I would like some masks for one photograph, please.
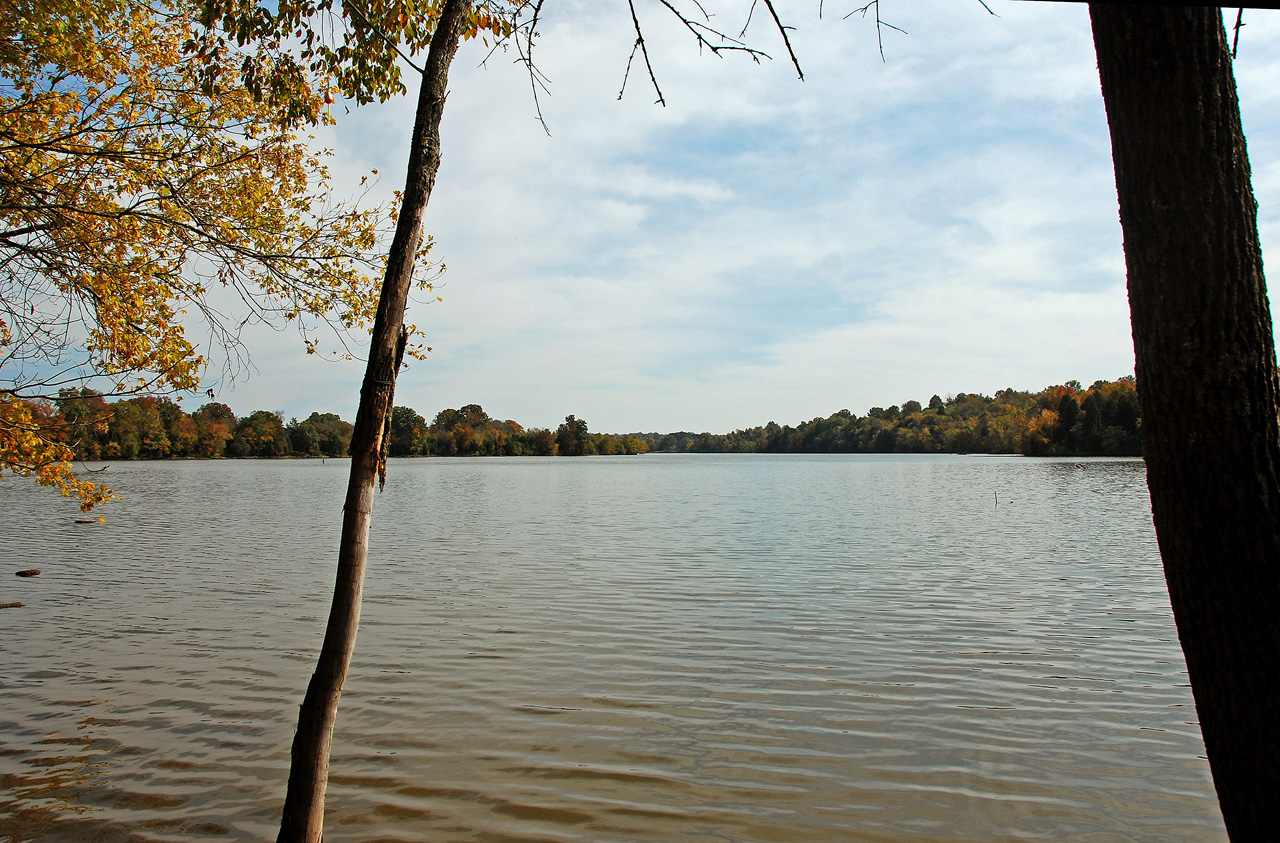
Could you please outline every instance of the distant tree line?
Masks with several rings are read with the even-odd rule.
[[[650,440],[637,434],[615,435],[589,432],[586,422],[570,414],[556,430],[535,427],[525,428],[513,420],[494,420],[478,404],[469,404],[457,409],[447,409],[438,413],[430,424],[415,411],[407,407],[394,407],[391,425],[391,455],[396,456],[419,455],[458,456],[556,456],[643,454],[650,450]]]
[[[166,397],[143,396],[109,402],[102,394],[88,389],[68,389],[54,402],[30,402],[41,423],[74,449],[79,459],[254,458],[305,456],[346,457],[354,425],[331,413],[313,413],[304,420],[292,419],[286,422],[282,413],[259,410],[239,419],[225,403],[211,402],[188,414],[181,405]],[[570,415],[557,429],[525,428],[514,421],[492,419],[479,405],[470,404],[458,409],[443,409],[430,424],[411,407],[395,407],[392,414],[391,447],[392,456],[524,456],[643,454],[650,449],[650,440],[634,435],[617,436],[590,432],[585,421]]]
[[[614,434],[591,433],[585,421],[570,414],[557,429],[524,427],[514,421],[493,419],[477,403],[438,412],[430,423],[411,407],[394,407],[391,422],[392,456],[564,456],[642,454],[651,451],[713,453],[1018,453],[1031,456],[1142,455],[1141,426],[1134,379],[1130,377],[1111,382],[1097,381],[1086,390],[1076,380],[1035,392],[1000,390],[992,397],[963,392],[945,399],[935,394],[926,406],[915,400],[886,408],[874,407],[863,418],[845,410],[792,427],[774,423],[724,434],[679,432]],[[181,405],[165,397],[144,396],[110,402],[97,391],[65,390],[57,401],[32,404],[43,425],[59,434],[81,459],[260,458],[299,456],[345,457],[354,426],[333,413],[313,413],[302,421],[261,409],[239,418],[225,403],[209,402],[188,414]]]
[[[996,391],[994,398],[975,393],[959,393],[946,399],[934,394],[927,406],[913,400],[886,408],[874,407],[862,418],[844,409],[826,418],[816,418],[794,427],[773,424],[721,434],[679,432],[652,438],[654,451],[720,453],[989,453],[1037,456],[1140,456],[1142,452],[1140,413],[1134,378],[1126,377],[1113,382],[1097,381],[1085,390],[1077,380],[1033,393],[1011,389]]]
[[[261,409],[239,419],[226,404],[211,401],[188,415],[181,405],[165,397],[143,396],[110,402],[94,390],[65,390],[54,403],[40,408],[81,459],[134,459],[314,456],[346,456],[353,426],[333,413],[312,413],[306,420],[285,422],[282,414]]]

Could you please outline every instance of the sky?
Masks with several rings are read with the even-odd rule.
[[[665,108],[637,67],[618,98],[634,36],[623,0],[551,0],[535,58],[550,87],[540,100],[550,135],[539,125],[527,75],[514,56],[466,42],[454,62],[442,131],[443,160],[425,220],[446,269],[438,295],[417,295],[409,314],[434,350],[400,374],[395,400],[430,418],[441,409],[477,402],[495,417],[551,428],[573,413],[598,432],[728,431],[776,421],[781,424],[955,393],[1039,388],[1076,378],[1084,384],[1133,374],[1134,365],[1110,147],[1087,14],[1084,4],[988,0],[993,16],[976,0],[885,0],[880,15],[905,33],[883,28],[883,61],[873,20],[849,14],[859,2],[778,2],[805,75],[800,81],[768,19],[757,15],[745,37],[772,60],[702,54],[655,0],[636,0]],[[245,379],[216,385],[217,397],[240,414],[266,408],[301,418],[316,410],[354,418],[363,364],[307,357],[297,335],[263,329],[248,334],[254,368]],[[1264,255],[1280,240],[1280,11],[1246,10],[1236,71],[1258,202]],[[334,113],[338,123],[318,134],[341,186],[377,168],[380,197],[403,185],[414,97]],[[715,25],[740,31],[749,2],[720,0]]]

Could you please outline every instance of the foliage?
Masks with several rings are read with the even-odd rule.
[[[0,20],[0,394],[10,421],[0,428],[0,470],[38,470],[90,506],[98,487],[77,480],[68,466],[52,467],[61,432],[29,428],[41,418],[19,410],[23,399],[75,400],[64,391],[98,383],[109,394],[195,389],[216,349],[232,372],[244,360],[238,330],[250,320],[300,325],[308,353],[318,350],[318,326],[359,327],[372,321],[378,291],[377,262],[367,258],[389,213],[335,202],[323,161],[296,132],[288,115],[242,89],[215,90],[202,85],[210,67],[183,51],[192,38],[196,7],[179,0],[101,0],[88,4],[64,0],[22,0]],[[137,406],[148,433],[119,435],[152,456],[174,446],[172,430],[160,436],[146,406]],[[299,102],[321,115],[323,89],[295,92]],[[217,65],[230,73],[253,59],[224,50]],[[202,349],[187,333],[193,323],[208,332]],[[184,450],[192,430],[177,431]]]
[[[280,457],[290,452],[291,437],[285,429],[284,422],[279,414],[263,410],[258,410],[237,422],[235,432],[228,449],[232,456],[241,457]]]
[[[215,90],[232,80],[298,122],[317,122],[324,115],[307,91],[333,89],[359,105],[403,95],[402,66],[421,72],[413,58],[429,47],[445,0],[267,0],[203,0],[200,22],[205,29],[187,46],[204,68],[206,88]],[[716,28],[725,15],[704,0],[661,0],[660,5],[701,51],[720,57],[733,53],[747,56],[757,63],[769,54],[743,41],[760,4],[764,6],[800,79],[804,77],[786,27],[771,0],[729,3],[742,17],[742,27]],[[533,54],[544,18],[545,0],[470,0],[462,37],[492,39],[494,50],[512,48],[528,72],[534,106],[541,121],[540,91],[547,91],[547,79],[534,65]],[[634,28],[635,40],[621,80],[620,100],[639,56],[659,104],[666,105],[648,50],[643,26],[634,0],[618,4]],[[254,54],[231,69],[224,54],[251,48]]]
[[[289,424],[291,443],[303,438],[307,444],[307,449],[300,448],[297,444],[293,444],[292,453],[300,455],[317,455],[329,457],[339,457],[347,455],[353,431],[353,425],[343,420],[336,414],[313,412],[307,419],[300,423],[294,420]]]
[[[429,46],[444,0],[375,0],[359,4],[329,0],[280,0],[263,4],[252,0],[205,0],[199,16],[204,29],[187,46],[203,68],[206,90],[218,90],[230,80],[287,114],[293,120],[313,123],[323,119],[322,107],[309,93],[315,90],[329,90],[330,85],[343,95],[361,105],[403,94],[402,65]],[[523,0],[481,0],[470,5],[464,38],[473,38],[487,33],[501,39],[511,36],[518,13],[531,5]],[[255,52],[235,67],[225,59],[250,45]]]
[[[429,427],[423,449],[416,453],[451,456],[514,455],[531,452],[522,447],[528,433],[515,421],[501,421],[493,419],[477,404],[469,404],[457,409],[447,409],[438,413]]]
[[[51,410],[45,403],[22,400],[10,394],[0,393],[0,465],[21,476],[34,476],[39,484],[59,489],[64,496],[79,498],[82,511],[87,512],[95,506],[116,498],[115,494],[99,484],[74,476],[70,460],[75,453],[71,447],[55,438],[57,427],[50,419]]]
[[[125,459],[140,458],[164,458],[170,454],[170,442],[159,412],[159,400],[150,396],[142,396],[128,401],[120,402],[114,407],[109,426],[109,443],[106,456],[112,458],[117,457]]]
[[[515,421],[492,419],[479,404],[469,404],[459,408],[439,411],[429,426],[412,408],[395,407],[392,424],[392,454],[400,456],[562,456],[596,454],[643,454],[649,450],[649,442],[636,435],[589,434],[585,421],[569,416],[560,429],[526,428]],[[560,435],[571,423],[578,438],[572,442]]]
[[[426,443],[424,439],[428,430],[428,425],[425,419],[411,408],[398,406],[393,408],[391,420],[391,439],[390,452],[392,456],[403,456],[422,453]]]
[[[527,428],[512,420],[494,419],[477,403],[439,411],[430,424],[412,407],[393,408],[390,447],[393,456],[532,456],[628,455],[650,452],[827,453],[1018,453],[1030,456],[1141,455],[1141,426],[1135,381],[1130,377],[1113,382],[1097,381],[1087,389],[1074,381],[1033,392],[1002,389],[992,397],[962,392],[924,407],[917,401],[870,409],[864,418],[845,410],[792,427],[773,424],[722,434],[590,433],[585,421],[570,414],[557,429]],[[36,429],[58,431],[58,439],[50,444],[60,459],[129,459],[314,456],[345,457],[353,426],[333,413],[312,413],[306,420],[285,423],[279,413],[258,410],[239,420],[227,405],[211,401],[189,415],[169,399],[144,396],[108,402],[92,389],[67,390],[53,405],[26,401],[21,412],[31,415]]]
[[[66,388],[61,391],[55,405],[62,418],[61,431],[63,440],[81,459],[97,459],[103,456],[109,440],[112,410],[101,394],[87,388]]]
[[[576,419],[574,415],[569,415],[558,428],[556,434],[558,450],[561,455],[568,456],[581,456],[594,452],[594,444],[589,434],[586,422],[580,419]]]
[[[222,403],[212,402],[198,409],[191,417],[197,432],[195,450],[192,455],[208,458],[219,458],[224,455],[227,444],[231,441],[236,425],[236,417],[229,407]]]
[[[1141,430],[1135,381],[1131,376],[1114,382],[1097,381],[1086,390],[1076,381],[1032,393],[1008,389],[997,391],[994,397],[962,392],[946,400],[934,395],[926,409],[915,400],[886,408],[874,407],[862,418],[845,410],[792,427],[773,424],[720,435],[681,432],[653,438],[654,450],[685,452],[859,453],[1019,453],[1031,456],[1141,456]]]

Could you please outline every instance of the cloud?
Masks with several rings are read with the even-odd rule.
[[[789,12],[806,81],[798,81],[767,21],[754,20],[748,36],[774,56],[758,66],[744,57],[702,55],[656,3],[639,3],[666,108],[657,106],[644,69],[633,66],[623,101],[616,100],[634,36],[625,4],[577,0],[554,5],[537,52],[552,91],[542,102],[551,137],[539,125],[523,70],[500,52],[480,66],[484,50],[465,44],[454,67],[444,125],[443,162],[426,221],[448,270],[440,304],[413,305],[411,318],[427,330],[434,353],[402,376],[396,399],[429,417],[441,408],[477,401],[494,415],[547,426],[574,412],[597,430],[722,430],[894,403],[938,393],[1041,387],[1075,377],[1085,382],[1132,373],[1133,362],[1110,148],[1084,5],[996,2],[992,18],[976,3],[919,2],[882,7],[885,18],[910,34],[884,30],[885,60],[880,59],[874,26],[832,3]],[[1249,10],[1238,74],[1262,214],[1264,249],[1280,235],[1280,129],[1275,122],[1280,35],[1275,14]],[[386,195],[402,182],[412,111],[412,96],[357,111],[320,139],[337,150],[336,175],[350,184],[376,166]],[[233,405],[271,399],[295,414],[355,405],[356,368],[292,362],[283,346],[270,345],[272,357]]]

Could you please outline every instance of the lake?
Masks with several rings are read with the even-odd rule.
[[[634,457],[391,460],[387,490],[376,500],[361,634],[336,729],[326,826],[326,841],[995,841],[1000,840],[1225,841],[1160,567],[1141,461],[962,456],[657,455]],[[76,524],[77,507],[23,479],[1,481],[0,601],[26,604],[0,612],[0,840],[189,841],[275,839],[296,713],[319,647],[332,586],[347,464],[336,460],[113,463],[105,475],[126,500],[104,509],[106,524]],[[11,572],[34,566],[42,576],[19,580]]]

